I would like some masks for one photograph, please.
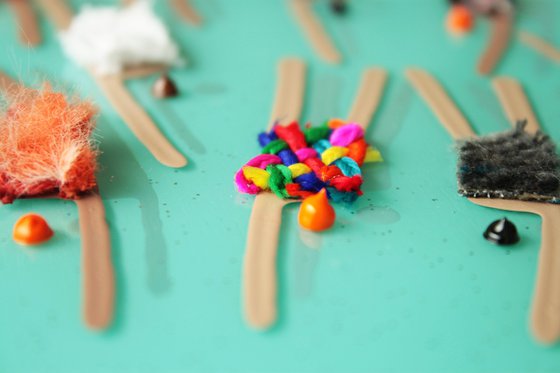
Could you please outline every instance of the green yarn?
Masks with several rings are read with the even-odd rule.
[[[331,130],[326,124],[325,125],[317,127],[313,127],[307,128],[303,130],[306,141],[309,144],[313,144],[319,140],[327,138]]]
[[[266,146],[265,145],[261,152],[263,154],[276,154],[281,151],[288,148],[288,144],[283,140],[279,139],[269,142]]]
[[[266,170],[270,176],[268,182],[270,190],[275,193],[279,197],[285,199],[290,197],[286,190],[286,185],[292,183],[292,179],[291,172],[287,166],[279,164],[281,165],[271,165],[267,166]]]

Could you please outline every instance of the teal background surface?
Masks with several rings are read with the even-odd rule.
[[[190,60],[190,67],[171,71],[184,95],[167,101],[154,101],[149,93],[153,77],[129,82],[129,88],[191,162],[185,169],[172,170],[157,163],[125,126],[86,73],[63,56],[52,26],[43,19],[44,44],[31,50],[20,45],[8,7],[0,3],[0,68],[31,85],[52,79],[55,86],[93,100],[101,107],[97,135],[102,152],[98,177],[112,234],[118,298],[115,324],[105,333],[88,332],[81,320],[80,238],[75,203],[53,200],[26,200],[0,207],[0,372],[549,372],[560,372],[560,347],[543,347],[532,341],[527,322],[540,242],[540,218],[526,214],[503,212],[475,206],[456,194],[455,157],[451,140],[402,75],[406,66],[423,66],[442,80],[480,134],[504,130],[509,126],[487,78],[475,75],[475,64],[489,29],[482,19],[469,37],[454,39],[444,30],[443,21],[447,6],[443,0],[354,0],[346,17],[336,18],[322,0],[315,7],[343,54],[344,62],[336,67],[318,60],[291,16],[285,1],[239,0],[193,1],[206,20],[201,30],[181,22],[161,1],[156,7]],[[276,84],[276,63],[284,56],[300,56],[309,63],[308,88],[303,119],[317,122],[347,114],[363,68],[374,65],[388,68],[390,78],[384,99],[366,137],[382,150],[386,163],[365,167],[365,195],[351,207],[337,206],[337,223],[333,230],[319,234],[301,232],[297,223],[297,205],[285,208],[278,259],[280,320],[276,326],[265,333],[247,328],[241,316],[240,282],[246,230],[253,198],[237,193],[232,182],[234,172],[259,151],[255,135],[266,127]],[[526,88],[546,132],[560,142],[560,68],[516,41],[496,73],[517,77]],[[559,44],[560,2],[553,0],[522,1],[518,25]],[[12,224],[24,213],[36,212],[45,216],[57,234],[51,242],[38,248],[20,248],[11,239]],[[507,215],[519,228],[522,242],[510,248],[495,247],[481,237],[488,223]]]

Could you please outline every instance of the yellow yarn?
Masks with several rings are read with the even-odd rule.
[[[369,147],[368,146],[366,153],[365,160],[364,158],[364,163],[378,162],[382,162],[384,160],[383,159],[379,150]]]
[[[348,154],[348,149],[344,147],[336,146],[332,146],[323,152],[321,155],[322,162],[326,165],[329,165],[335,161],[343,157]]]
[[[270,177],[269,173],[262,169],[255,167],[250,166],[246,166],[242,168],[244,177],[248,180],[252,181],[255,185],[264,190],[269,189],[268,182]]]
[[[308,166],[302,163],[296,163],[289,166],[288,167],[292,174],[292,178],[296,178],[304,174],[308,173],[312,171]]]

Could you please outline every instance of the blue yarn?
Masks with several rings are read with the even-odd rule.
[[[294,182],[298,183],[303,191],[304,190],[314,192],[318,192],[325,187],[325,183],[318,178],[313,172],[303,174],[294,179]]]
[[[355,192],[343,192],[339,191],[335,188],[331,187],[327,187],[327,191],[329,196],[333,202],[337,203],[341,202],[346,203],[351,203],[355,201],[358,197],[358,194]]]
[[[333,146],[331,144],[328,140],[322,139],[313,144],[313,148],[320,154],[322,153],[329,148]]]
[[[263,132],[258,135],[258,141],[261,147],[263,147],[265,146],[272,141],[278,139],[278,138],[274,132],[275,131],[272,131],[268,133],[267,132]]]
[[[361,170],[359,165],[352,159],[348,157],[343,157],[333,162],[342,172],[345,176],[351,177],[357,175],[361,175]]]
[[[285,149],[278,152],[277,155],[281,158],[284,165],[289,166],[291,165],[299,162],[299,160],[296,155],[292,151],[288,149]]]

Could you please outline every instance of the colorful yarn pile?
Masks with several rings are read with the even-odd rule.
[[[262,191],[272,191],[279,197],[285,199],[301,199],[315,194],[325,187],[330,200],[337,202],[351,202],[361,195],[361,186],[363,182],[360,168],[363,163],[383,161],[379,151],[370,147],[363,138],[365,132],[359,125],[334,119],[318,127],[306,126],[302,131],[297,122],[284,126],[277,125],[269,132],[262,133],[257,137],[262,148],[261,155],[254,157],[235,174],[235,182],[240,193],[257,194]]]

